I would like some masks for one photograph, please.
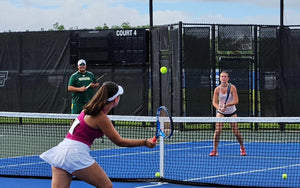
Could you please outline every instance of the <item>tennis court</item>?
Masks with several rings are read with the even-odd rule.
[[[239,123],[247,152],[247,156],[240,156],[239,145],[230,129],[225,128],[221,136],[221,141],[219,145],[219,156],[210,158],[209,154],[213,147],[213,131],[208,128],[211,122],[201,123],[197,122],[191,123],[192,119],[179,118],[183,123],[175,118],[175,131],[173,137],[164,141],[163,149],[159,144],[153,150],[145,147],[131,148],[121,148],[114,145],[106,138],[97,140],[92,149],[91,154],[102,167],[113,181],[157,182],[153,184],[146,183],[151,187],[157,185],[159,181],[192,185],[261,187],[298,187],[300,183],[300,139],[298,127],[299,122],[292,124],[286,124],[286,130],[281,132],[279,123],[258,124],[259,130],[250,129],[254,123]],[[1,119],[0,132],[1,147],[0,170],[0,176],[29,177],[51,177],[51,167],[37,156],[41,153],[54,146],[62,140],[69,128],[69,124],[62,120],[44,119],[39,121],[35,115],[30,118],[22,118],[23,123],[17,122],[13,117]],[[155,117],[140,117],[112,116],[113,120],[117,129],[123,137],[138,138],[152,137],[155,133],[154,126]],[[161,171],[161,148],[164,154],[163,169],[163,175],[161,179],[155,177],[155,173]],[[283,179],[282,174],[287,174],[289,178]],[[61,116],[65,118],[66,114]]]
[[[246,143],[248,156],[240,156],[237,142],[220,142],[219,157],[209,157],[208,154],[212,147],[212,141],[205,141],[203,142],[191,142],[176,144],[170,144],[165,146],[166,155],[165,170],[165,179],[175,179],[180,181],[195,182],[199,182],[211,184],[222,184],[226,182],[236,186],[249,186],[282,187],[292,187],[299,183],[300,162],[299,151],[300,143],[291,144],[281,143],[283,144],[265,143]],[[113,177],[122,176],[137,179],[153,178],[159,167],[159,163],[155,164],[155,161],[159,161],[159,146],[152,151],[146,152],[141,148],[130,148],[93,151],[92,156],[103,166],[109,177]],[[45,176],[51,176],[51,167],[37,156],[24,156],[24,157],[1,159],[1,164],[6,164],[5,167],[1,166],[1,173],[16,171],[20,173],[28,173],[28,169],[32,169],[31,176],[38,176],[46,172]],[[279,149],[288,149],[286,153],[276,152]],[[284,173],[288,174],[288,179],[282,179],[281,176]],[[194,172],[192,177],[190,171]],[[172,171],[177,168],[179,171]],[[186,156],[185,158],[177,156]]]
[[[283,187],[293,187],[299,180],[300,164],[299,150],[300,144],[293,144],[253,143],[245,143],[248,150],[248,156],[239,156],[238,144],[235,142],[224,142],[220,143],[219,157],[209,157],[208,154],[212,147],[212,141],[203,141],[205,142],[183,143],[166,145],[165,151],[167,160],[165,164],[165,178],[170,179],[175,179],[180,181],[212,183],[217,184],[222,184],[222,182],[231,182],[232,185],[244,186],[248,186],[250,181],[253,183],[258,182],[252,186]],[[93,151],[92,156],[101,164],[105,166],[105,170],[110,177],[114,177],[124,173],[124,177],[138,178],[152,178],[159,167],[157,163],[155,166],[144,164],[152,164],[156,161],[159,161],[157,153],[159,153],[159,146],[152,151],[146,152],[139,148],[130,148]],[[1,173],[16,171],[20,173],[27,173],[28,169],[32,169],[31,176],[38,176],[48,169],[48,173],[43,175],[51,176],[51,167],[37,156],[27,156],[17,158],[1,159],[1,164],[6,164],[5,167],[1,166]],[[279,149],[288,148],[288,152],[283,155],[278,152],[273,152]],[[283,173],[289,174],[288,179],[281,179]],[[189,177],[189,171],[193,171],[193,176]],[[186,156],[186,158],[179,158],[178,155]],[[172,169],[178,169],[178,171],[172,171]],[[135,160],[131,161],[134,156]],[[248,181],[241,181],[241,179],[246,180]],[[233,148],[237,148],[235,152]],[[134,171],[130,170],[134,167]],[[115,163],[110,162],[115,161]],[[198,166],[193,165],[198,164]]]

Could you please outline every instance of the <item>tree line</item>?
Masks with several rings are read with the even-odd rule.
[[[134,27],[131,26],[129,22],[123,22],[120,26],[114,25],[110,27],[105,23],[104,22],[103,26],[97,26],[94,28],[92,28],[96,30],[107,29],[129,29]],[[60,24],[57,21],[54,25],[53,23],[53,28],[51,29],[48,30],[50,31],[61,31],[66,30],[64,25]],[[142,26],[137,26],[133,28],[150,28],[149,27],[149,25],[146,25]],[[76,27],[73,27],[69,28],[69,30],[77,30],[80,28]],[[42,31],[46,31],[42,28],[41,29]],[[90,28],[83,28],[86,29],[92,29]]]
[[[105,23],[104,22],[103,26],[97,26],[94,28],[78,28],[77,26],[75,27],[71,27],[67,30],[87,30],[95,29],[93,30],[110,29],[122,29],[139,28],[150,28],[150,26],[148,25],[138,26],[132,27],[129,22],[123,22],[120,26],[114,25],[110,27]],[[48,29],[49,30],[42,28],[41,27],[40,31],[63,31],[68,29],[64,28],[66,27],[58,22],[57,22],[52,25],[52,28]],[[8,32],[13,32],[12,30],[8,30]],[[26,32],[27,32],[31,31],[27,29]]]

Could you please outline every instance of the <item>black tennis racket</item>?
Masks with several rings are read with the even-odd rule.
[[[96,79],[96,82],[99,82],[103,77],[107,75],[107,73],[106,73],[102,75]],[[91,85],[93,82],[90,83],[90,84],[86,86],[86,89],[88,89]]]
[[[170,138],[173,134],[174,124],[173,126],[173,121],[166,107],[164,106],[162,106],[158,108],[156,116],[156,134],[151,141],[156,142],[158,137],[160,136],[164,138]]]

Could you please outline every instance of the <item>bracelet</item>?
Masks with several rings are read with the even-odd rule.
[[[147,146],[147,139],[145,139],[145,146]]]

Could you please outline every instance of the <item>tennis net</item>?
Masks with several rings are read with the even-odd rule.
[[[122,148],[115,145],[106,138],[96,140],[91,149],[91,154],[112,180],[131,181],[161,181],[200,185],[214,185],[256,187],[300,187],[300,117],[249,117],[227,118],[205,117],[173,117],[175,131],[171,138],[164,140],[164,146],[157,145],[153,150],[145,147],[129,148]],[[70,123],[77,115],[64,114],[23,113],[6,112],[0,112],[0,176],[45,177],[51,177],[51,166],[38,157],[41,153],[55,146],[62,141],[70,128]],[[155,117],[143,116],[121,116],[111,115],[110,117],[121,136],[125,138],[150,138],[155,135],[156,123]],[[223,129],[218,147],[218,156],[214,157],[208,156],[213,148],[214,131],[216,127],[216,122],[223,122]],[[237,123],[247,152],[246,156],[240,156],[240,146],[231,129],[231,123]],[[154,174],[162,170],[163,177],[157,179]],[[160,161],[161,152],[164,156],[164,161]],[[287,178],[283,179],[282,174],[287,174]]]

